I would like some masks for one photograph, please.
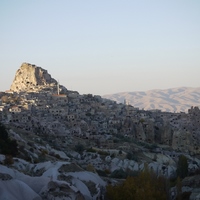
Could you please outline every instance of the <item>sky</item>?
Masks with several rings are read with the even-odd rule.
[[[52,77],[56,79],[68,89],[77,91],[81,94],[89,94],[102,95],[122,92],[145,91],[153,89],[164,89],[178,87],[200,87],[200,0],[57,0],[36,0],[32,1],[22,0],[0,0],[0,91],[8,90],[14,78],[16,72],[20,67],[23,62],[34,64],[48,70]]]

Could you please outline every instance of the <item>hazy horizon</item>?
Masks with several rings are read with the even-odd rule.
[[[0,81],[0,92],[9,89],[17,70],[24,61],[41,67],[45,69],[56,79],[63,85],[70,90],[75,90],[82,94],[89,93],[103,95],[122,92],[141,91],[146,91],[154,89],[164,89],[180,87],[199,87],[200,61],[200,1],[196,0],[191,1],[181,0],[175,0],[163,1],[155,0],[151,1],[145,0],[138,1],[128,0],[123,2],[118,0],[102,1],[67,1],[62,0],[57,2],[52,0],[46,1],[30,1],[20,0],[15,2],[8,0],[2,0],[0,3],[0,22],[1,26],[0,45],[0,72],[1,76]]]

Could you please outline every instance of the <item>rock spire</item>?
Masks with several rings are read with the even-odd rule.
[[[45,87],[49,87],[57,85],[57,81],[51,77],[47,70],[44,69],[35,65],[27,63],[23,63],[20,68],[16,72],[14,80],[10,88],[10,90],[15,92],[26,91],[33,91],[45,88]]]

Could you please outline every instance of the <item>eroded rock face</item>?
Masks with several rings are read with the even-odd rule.
[[[10,88],[10,90],[17,92],[24,91],[32,91],[36,90],[45,86],[56,85],[57,83],[57,81],[51,77],[51,75],[44,69],[35,65],[34,65],[27,63],[23,63],[20,68],[16,72],[14,80]]]
[[[178,130],[180,131],[174,131],[173,135],[172,146],[172,147],[174,150],[178,150],[184,152],[193,152],[195,151],[194,146],[194,141],[192,137],[192,134],[188,131],[182,130]]]

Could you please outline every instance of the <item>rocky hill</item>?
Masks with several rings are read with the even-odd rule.
[[[19,69],[17,71],[15,75],[15,77],[12,84],[10,88],[11,91],[18,92],[34,92],[39,91],[46,88],[55,88],[57,85],[58,84],[56,80],[52,78],[48,71],[42,68],[32,64],[27,63],[23,63]]]
[[[186,87],[180,87],[178,88],[174,88],[163,90],[152,90],[146,91],[124,92],[105,95],[102,97],[107,98],[113,100],[119,103],[123,103],[125,99],[131,105],[138,108],[146,110],[158,109],[162,111],[173,112],[187,112],[190,107],[193,106],[200,106],[200,87],[196,88]]]
[[[138,174],[147,166],[159,176],[164,176],[170,179],[176,179],[179,158],[183,155],[187,163],[188,175],[193,175],[199,172],[200,166],[200,150],[199,146],[200,136],[200,111],[198,107],[191,107],[188,113],[173,113],[154,110],[150,111],[142,110],[126,104],[119,104],[111,100],[103,98],[97,95],[88,94],[82,95],[75,91],[70,91],[56,82],[46,70],[24,62],[17,72],[11,87],[11,91],[2,93],[0,103],[0,123],[4,124],[10,137],[5,139],[5,129],[0,130],[0,150],[0,199],[8,198],[13,200],[24,199],[71,199],[76,200],[91,199],[104,199],[106,183],[116,183],[127,176]],[[184,189],[190,192],[196,198],[196,189],[199,185],[195,186],[195,191],[192,180],[184,184],[189,186]],[[12,143],[15,150],[12,158],[4,154],[10,151]],[[173,188],[173,194],[176,194],[176,188]]]

